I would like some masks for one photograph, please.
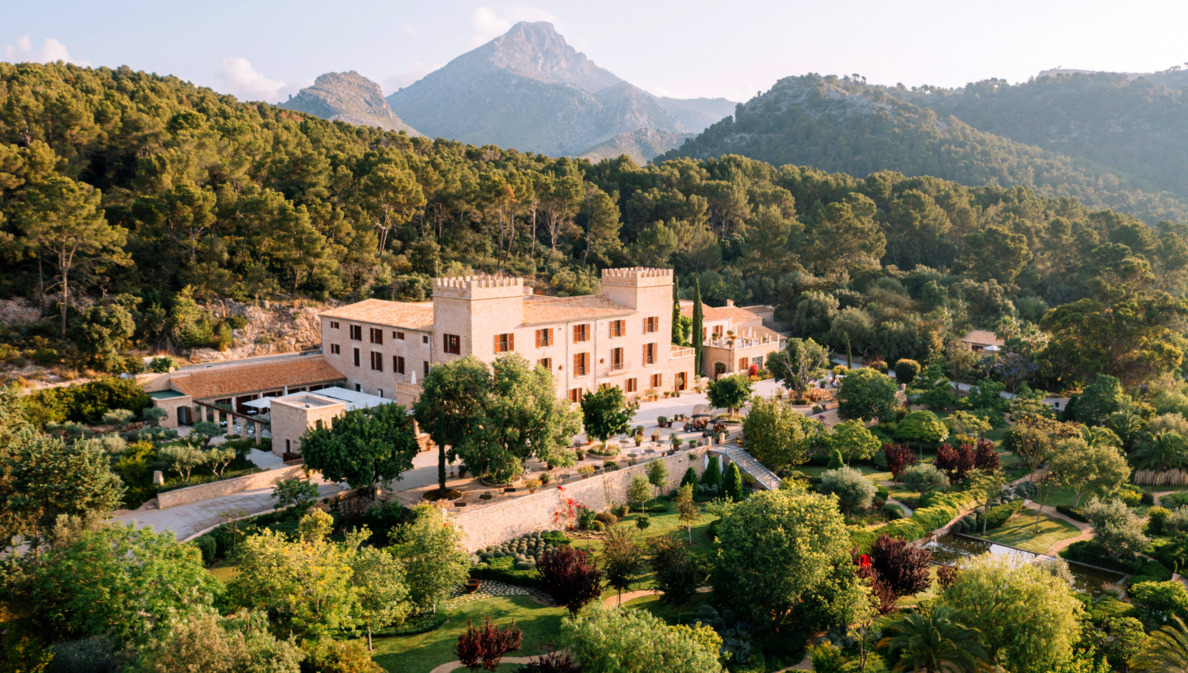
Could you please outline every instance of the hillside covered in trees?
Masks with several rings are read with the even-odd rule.
[[[986,80],[952,90],[929,87],[911,91],[887,90],[919,105],[927,106],[942,116],[952,115],[978,129],[1062,155],[1087,160],[1109,168],[1111,172],[1137,181],[1148,189],[1164,190],[1188,199],[1188,92],[1161,84],[1155,73],[1135,78],[1116,73],[1071,73],[1054,76],[1041,76],[1015,86],[1001,80]]]
[[[779,165],[792,164],[862,175],[889,169],[912,176],[933,176],[969,185],[1024,186],[1048,196],[1077,198],[1089,206],[1129,212],[1152,223],[1165,219],[1188,220],[1188,166],[1183,153],[1185,112],[1183,95],[1140,80],[1126,86],[1102,87],[1093,83],[1109,75],[1043,78],[1015,88],[988,81],[953,92],[929,88],[918,90],[873,86],[860,79],[811,75],[781,79],[767,92],[739,107],[733,118],[723,120],[659,160],[681,157],[706,158],[737,154]]]
[[[265,104],[245,104],[177,80],[127,70],[0,64],[0,247],[6,271],[0,281],[0,297],[48,297],[45,322],[4,329],[0,356],[54,348],[88,366],[118,370],[125,349],[191,345],[224,338],[198,307],[204,300],[226,297],[247,301],[297,297],[425,299],[433,276],[477,270],[526,276],[544,293],[586,293],[597,287],[597,268],[613,265],[674,265],[686,296],[696,278],[706,301],[771,302],[800,333],[858,353],[923,358],[942,346],[946,333],[1024,319],[1066,335],[1068,352],[1085,361],[1084,372],[1138,365],[1163,371],[1181,365],[1180,303],[1188,278],[1188,227],[1166,221],[1153,228],[1130,216],[1090,209],[1070,198],[1046,198],[1024,188],[969,187],[941,179],[878,171],[864,178],[731,156],[700,161],[684,158],[642,167],[623,157],[595,164],[405,135],[326,121]],[[1097,315],[1116,315],[1119,324],[1102,324]]]

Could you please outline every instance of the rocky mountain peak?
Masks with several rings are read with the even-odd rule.
[[[476,50],[486,56],[491,65],[518,75],[549,83],[566,84],[592,93],[621,82],[618,77],[597,65],[590,59],[567,43],[550,22],[521,22],[516,24],[506,33]]]
[[[329,73],[318,76],[313,85],[304,89],[281,106],[327,119],[344,121],[357,124],[376,126],[391,130],[402,130],[412,135],[420,135],[393,112],[384,98],[380,85],[353,71]]]

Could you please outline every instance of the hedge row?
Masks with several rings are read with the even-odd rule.
[[[871,545],[882,533],[906,540],[919,539],[946,525],[962,512],[976,504],[975,498],[967,492],[951,492],[949,493],[930,493],[921,499],[921,508],[916,510],[910,518],[895,520],[873,530],[851,530],[852,543],[863,553],[868,552]]]

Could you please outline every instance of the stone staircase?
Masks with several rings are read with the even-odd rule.
[[[737,446],[727,446],[720,449],[721,453],[725,454],[730,460],[738,465],[740,469],[754,477],[758,484],[768,490],[777,490],[781,482],[780,478],[742,448]]]

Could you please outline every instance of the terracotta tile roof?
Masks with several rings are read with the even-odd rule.
[[[433,302],[399,302],[376,299],[367,299],[359,302],[323,312],[322,316],[408,329],[426,331],[432,329],[433,319]]]
[[[971,330],[960,340],[970,344],[983,346],[994,345],[1002,346],[1005,342],[997,337],[994,331],[987,330]]]
[[[197,399],[220,398],[282,388],[286,386],[295,387],[344,381],[345,377],[321,356],[317,355],[238,365],[223,365],[205,369],[177,372],[172,375],[171,382],[178,390]]]
[[[552,323],[588,319],[599,319],[611,317],[633,315],[634,311],[628,307],[601,296],[591,295],[568,297],[553,297],[529,295],[525,297],[523,309],[523,324]]]
[[[759,320],[759,316],[749,310],[736,306],[713,307],[703,304],[703,316],[705,321],[718,321],[729,320],[735,326],[750,321]],[[688,300],[680,300],[681,312],[683,316],[692,317],[693,311],[693,302]]]

